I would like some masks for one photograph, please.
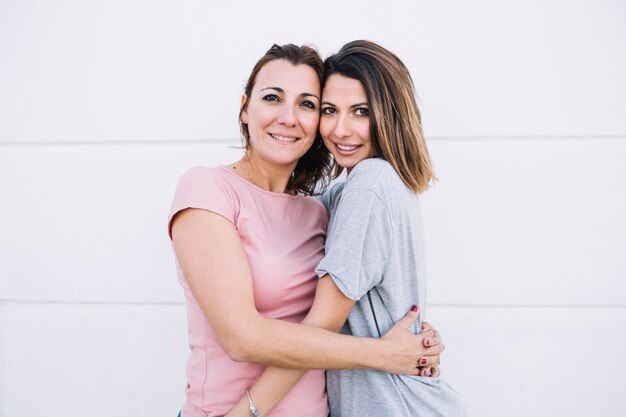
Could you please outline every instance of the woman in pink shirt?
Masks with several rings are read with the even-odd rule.
[[[443,346],[432,330],[415,335],[408,329],[418,316],[416,307],[380,339],[335,334],[343,323],[328,323],[321,328],[302,322],[311,307],[318,281],[315,268],[323,256],[328,215],[323,205],[312,197],[318,184],[329,177],[330,157],[317,132],[320,114],[320,87],[324,65],[316,51],[307,47],[274,45],[256,65],[249,78],[242,101],[240,120],[246,151],[242,159],[230,165],[214,168],[196,167],[184,174],[177,187],[170,215],[169,228],[176,256],[179,280],[184,290],[188,311],[190,355],[187,364],[187,399],[181,412],[182,417],[223,416],[235,406],[268,365],[290,368],[310,369],[268,416],[328,416],[323,369],[369,368],[394,373],[419,374],[422,367],[437,366]],[[333,305],[332,297],[325,297],[329,307]]]

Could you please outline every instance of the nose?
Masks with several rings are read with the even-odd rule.
[[[339,138],[343,138],[348,137],[352,135],[352,129],[351,122],[347,115],[341,115],[337,118],[337,122],[335,126],[334,133],[335,137]]]
[[[285,105],[281,107],[279,114],[278,122],[287,126],[296,126],[296,113],[294,107],[289,105]]]

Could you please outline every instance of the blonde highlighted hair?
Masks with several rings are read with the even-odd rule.
[[[370,41],[356,40],[345,45],[335,54],[326,59],[324,81],[334,74],[340,75],[360,81],[365,89],[369,105],[370,136],[376,155],[388,161],[394,168],[406,185],[415,192],[421,192],[427,189],[430,181],[434,179],[434,172],[422,130],[420,112],[416,102],[414,86],[408,69],[396,55],[379,45]]]

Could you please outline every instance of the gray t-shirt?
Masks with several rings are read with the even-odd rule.
[[[345,181],[335,185],[320,198],[330,212],[325,256],[316,269],[318,277],[329,273],[343,294],[357,302],[341,332],[358,336],[379,337],[378,326],[382,335],[405,315],[413,304],[420,306],[420,318],[423,318],[425,306],[425,274],[422,218],[418,194],[410,190],[386,160],[371,158],[358,163]],[[332,417],[367,416],[381,416],[460,417],[466,415],[459,395],[441,379],[391,374],[374,370],[328,370],[327,375],[327,388]],[[417,334],[422,324],[416,323],[413,330]]]

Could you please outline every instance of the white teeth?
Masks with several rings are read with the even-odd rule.
[[[357,149],[358,145],[352,146],[345,145],[341,145],[337,144],[336,146],[341,150],[347,151],[351,151]]]
[[[287,142],[294,142],[300,138],[294,137],[285,137],[278,135],[274,134],[270,134],[271,137],[280,141]]]

